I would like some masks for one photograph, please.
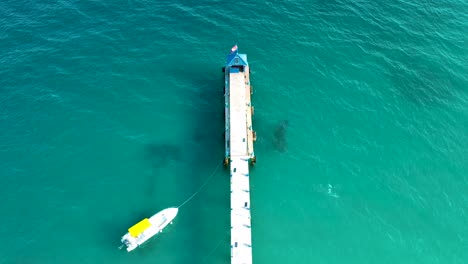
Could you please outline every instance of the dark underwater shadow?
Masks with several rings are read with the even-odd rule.
[[[166,143],[151,143],[146,145],[144,150],[145,156],[149,161],[153,167],[159,167],[164,165],[168,162],[175,161],[180,161],[182,158],[182,146],[174,144]]]
[[[282,120],[275,126],[273,134],[273,145],[277,151],[283,153],[287,152],[288,148],[288,138],[287,134],[289,126],[289,121],[287,120]]]
[[[288,153],[288,133],[290,125],[289,120],[284,119],[273,123],[269,120],[265,121],[261,117],[253,121],[255,126],[257,134],[257,139],[255,143],[255,149],[267,152]]]
[[[154,199],[154,196],[157,192],[156,188],[158,182],[158,178],[163,176],[162,170],[174,164],[179,163],[183,161],[183,146],[175,144],[167,143],[161,142],[163,143],[149,143],[144,146],[144,158],[151,168],[152,170],[150,174],[147,179],[146,189],[146,194],[149,199]]]
[[[455,89],[453,78],[443,65],[438,65],[423,58],[412,57],[408,55],[404,55],[403,57],[393,61],[393,63],[385,63],[390,80],[394,88],[408,101],[418,106],[430,106],[444,104],[455,96],[453,89]]]

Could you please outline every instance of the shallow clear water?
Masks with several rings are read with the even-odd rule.
[[[251,80],[254,91],[257,166],[252,169],[251,186],[254,263],[468,263],[468,229],[466,223],[468,211],[468,128],[467,2],[458,0],[428,1],[265,1],[246,3],[215,1],[130,1],[118,3],[99,1],[55,1],[48,3],[9,0],[0,2],[0,209],[2,213],[0,263],[212,263],[229,263],[229,176],[226,170],[219,170],[203,191],[181,209],[174,224],[158,238],[131,254],[117,250],[120,238],[130,226],[164,208],[179,205],[199,187],[224,157],[223,128],[223,77],[221,68],[232,45],[238,44],[241,53],[247,53],[252,71]],[[275,131],[284,119],[289,125],[283,137],[275,136]],[[287,152],[279,151],[275,142],[286,146]]]

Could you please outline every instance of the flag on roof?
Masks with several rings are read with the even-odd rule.
[[[238,48],[237,44],[231,48],[231,53],[235,52],[235,50],[236,52]]]

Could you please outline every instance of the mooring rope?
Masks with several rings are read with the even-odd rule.
[[[202,263],[205,263],[208,259],[216,250],[226,238],[226,237],[230,235],[231,234],[226,234],[217,244],[214,249],[210,251],[210,253],[203,258]]]
[[[213,177],[219,168],[223,161],[221,161],[214,170],[211,174],[204,182],[198,190],[194,193],[180,205],[176,208],[180,208],[183,206],[196,196],[196,195],[202,191],[202,190]],[[118,247],[119,250],[123,248],[125,246],[123,245],[122,245]],[[215,249],[220,245],[218,243],[218,245]]]
[[[213,177],[222,163],[222,161],[221,161],[211,174],[204,182],[200,188],[187,199],[179,206],[176,208],[181,208],[183,206],[196,196],[206,185]]]

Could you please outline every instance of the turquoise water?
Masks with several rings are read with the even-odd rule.
[[[169,206],[177,206],[198,189],[224,157],[223,128],[223,76],[221,71],[226,55],[236,42],[241,52],[247,53],[252,70],[251,80],[254,90],[257,165],[251,171],[253,263],[468,263],[468,123],[467,2],[458,0],[424,1],[253,1],[242,3],[219,1],[49,1],[8,1],[0,1],[0,209],[2,213],[0,263],[229,263],[229,174],[221,169],[199,194],[182,208],[174,224],[158,238],[130,254],[118,250],[119,240],[129,227],[141,219]],[[283,138],[274,132],[284,119],[289,123]],[[282,153],[274,145],[279,140],[288,150]]]

